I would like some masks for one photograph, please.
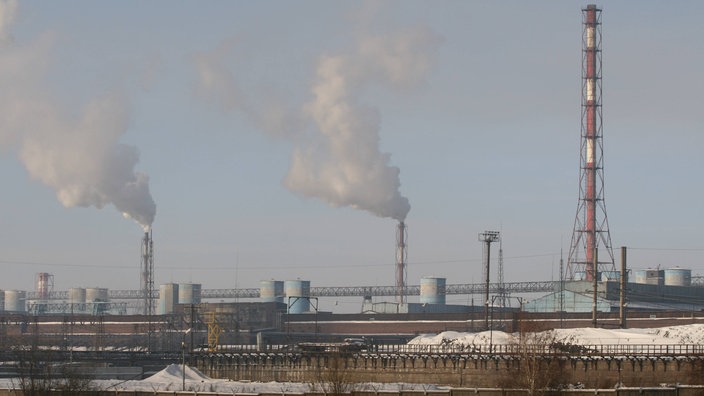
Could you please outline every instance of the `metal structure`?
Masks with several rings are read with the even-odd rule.
[[[54,284],[54,277],[51,273],[42,272],[36,274],[35,280],[36,288],[36,298],[39,300],[46,301],[53,290]]]
[[[406,243],[407,239],[407,230],[404,222],[400,221],[398,225],[396,234],[397,238],[396,263],[396,291],[397,303],[402,304],[406,303],[407,268],[406,269],[407,258],[407,247]]]
[[[396,286],[351,286],[347,287],[310,287],[310,296],[323,297],[334,297],[395,296],[397,291]],[[532,281],[530,282],[509,282],[503,284],[503,289],[508,293],[548,293],[559,290],[559,281]],[[242,289],[201,289],[201,299],[211,299],[260,298],[260,288],[244,288]],[[445,295],[476,295],[485,294],[486,284],[482,283],[472,284],[449,284],[445,286]],[[108,290],[108,296],[111,301],[125,300],[141,300],[143,295],[142,290]],[[68,291],[54,291],[48,295],[48,300],[68,300],[69,296]],[[409,285],[405,288],[407,296],[420,296],[420,285]],[[502,287],[496,283],[492,283],[489,288],[490,293],[498,293]],[[704,280],[700,277],[692,277],[699,285],[704,286]],[[35,299],[35,292],[27,292],[27,299]],[[155,290],[155,297],[159,297]]]
[[[498,268],[498,284],[499,290],[497,299],[499,307],[506,307],[510,305],[510,294],[506,292],[504,285],[504,266],[503,253],[502,240],[499,240],[499,245]]]
[[[583,9],[583,20],[582,93],[580,167],[579,198],[568,259],[567,272],[570,279],[575,279],[575,274],[582,273],[587,281],[597,279],[599,271],[614,271],[614,259],[604,197],[603,146],[602,113],[602,93],[601,10],[595,5],[589,5]],[[600,247],[605,252],[603,261],[599,261],[597,252]]]
[[[484,242],[485,250],[484,248],[485,258],[485,265],[484,269],[486,277],[485,286],[485,298],[484,302],[485,306],[485,322],[486,328],[489,328],[490,301],[489,297],[490,283],[490,249],[491,243],[495,242],[500,240],[500,233],[497,231],[486,231],[479,234],[479,241]]]
[[[142,285],[141,295],[144,307],[143,314],[151,316],[155,314],[155,295],[154,282],[153,243],[151,230],[146,231],[142,240],[141,259],[141,287]]]

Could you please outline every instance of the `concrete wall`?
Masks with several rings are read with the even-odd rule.
[[[597,389],[580,389],[553,391],[549,392],[549,396],[680,396],[694,396],[701,395],[704,391],[704,387],[694,387],[678,386],[678,387]],[[357,396],[529,396],[529,390],[513,389],[455,388],[441,391],[353,391],[342,395]],[[73,392],[72,395],[79,396],[181,396],[210,395],[214,396],[225,395],[232,395],[232,393],[163,391],[100,391],[91,391]],[[333,395],[320,392],[294,393],[282,393],[271,394],[263,393],[256,394],[248,392],[247,396],[281,396],[285,395],[298,396],[318,396]],[[20,390],[0,389],[0,396],[17,396],[22,394]],[[42,394],[59,396],[64,394],[59,390],[47,391]]]
[[[619,384],[623,386],[658,386],[662,384],[677,384],[704,385],[704,360],[694,357],[688,359],[674,360],[653,358],[613,359],[551,357],[547,356],[529,356],[519,359],[502,356],[477,356],[473,358],[459,355],[386,356],[368,355],[354,355],[346,357],[330,354],[303,356],[291,358],[252,354],[228,354],[209,357],[202,356],[194,364],[208,376],[215,378],[225,378],[254,381],[301,382],[313,383],[336,373],[330,370],[345,370],[347,382],[391,382],[428,383],[458,387],[522,387],[528,380],[530,376],[555,385],[580,383],[589,388],[613,388]]]

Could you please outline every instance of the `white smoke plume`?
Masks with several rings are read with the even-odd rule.
[[[110,203],[124,215],[133,219],[146,230],[153,224],[156,206],[149,191],[148,175],[133,171],[140,157],[136,147],[122,144],[118,141],[128,128],[128,113],[125,99],[118,95],[108,95],[91,101],[79,113],[62,108],[41,83],[51,58],[49,54],[53,43],[52,35],[46,35],[26,45],[16,45],[0,47],[0,146],[5,150],[15,150],[31,177],[54,189],[58,200],[66,207],[80,206],[102,208]],[[8,22],[6,16],[16,11],[5,8],[13,1],[0,0],[0,19],[3,28]]]
[[[239,112],[250,122],[260,130],[271,136],[279,138],[292,138],[302,127],[302,121],[290,104],[285,102],[283,95],[273,88],[259,86],[255,89],[244,89],[233,70],[231,63],[232,59],[245,58],[238,55],[240,41],[231,38],[223,41],[220,45],[211,51],[196,53],[193,59],[198,79],[194,91],[196,96],[225,113]]]
[[[291,167],[284,183],[287,188],[304,196],[317,197],[334,206],[348,206],[367,211],[381,217],[388,217],[401,221],[405,219],[410,209],[409,200],[400,193],[400,169],[390,165],[390,154],[381,152],[379,146],[380,115],[376,109],[359,102],[363,89],[372,84],[385,84],[394,88],[407,89],[420,81],[430,66],[430,56],[439,42],[438,38],[427,29],[416,29],[391,37],[373,37],[362,40],[356,52],[348,55],[326,56],[320,60],[317,70],[317,79],[312,89],[313,100],[306,105],[305,111],[315,125],[316,130],[311,139],[297,145],[293,153]]]
[[[400,194],[400,170],[390,164],[390,154],[380,151],[380,114],[375,108],[363,105],[360,99],[366,87],[381,85],[404,91],[419,84],[431,66],[432,56],[440,41],[437,35],[425,28],[417,28],[392,36],[363,38],[353,53],[322,57],[318,65],[316,79],[312,89],[313,99],[303,107],[303,114],[297,114],[281,102],[282,95],[263,95],[266,89],[245,90],[240,70],[233,70],[232,60],[240,43],[236,40],[227,40],[212,51],[197,54],[194,59],[198,77],[195,95],[226,113],[239,112],[260,129],[274,136],[292,140],[294,144],[291,166],[283,184],[290,190],[305,196],[320,198],[332,206],[348,206],[368,211],[378,216],[404,220],[410,209],[408,199]],[[309,135],[304,132],[309,124],[315,129]]]
[[[0,45],[12,41],[11,28],[14,23],[17,14],[18,2],[17,0],[0,0]]]

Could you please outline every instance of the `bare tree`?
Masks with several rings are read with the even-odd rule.
[[[511,346],[517,358],[517,364],[510,368],[502,382],[502,387],[525,388],[530,396],[544,394],[547,390],[559,388],[564,382],[565,376],[564,361],[555,353],[553,348],[556,338],[552,331],[534,332],[531,327],[525,325],[520,328],[518,340]]]

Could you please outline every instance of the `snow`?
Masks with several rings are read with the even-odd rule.
[[[704,343],[704,324],[691,324],[687,325],[654,328],[634,329],[612,329],[592,328],[556,329],[538,333],[537,337],[544,335],[544,339],[576,345],[671,345],[700,344]],[[487,345],[491,344],[496,345],[516,343],[520,334],[512,334],[499,331],[487,331],[476,333],[464,333],[447,331],[437,334],[422,335],[411,340],[408,344],[417,345]]]
[[[185,365],[185,390],[195,392],[212,392],[232,394],[239,393],[302,393],[320,390],[320,384],[304,383],[232,381],[225,379],[211,379],[195,368]],[[97,380],[91,381],[91,386],[97,389],[113,391],[139,391],[143,392],[178,391],[182,390],[184,383],[184,373],[183,366],[178,364],[171,364],[159,372],[143,380]],[[434,390],[449,389],[449,387],[421,384],[395,383],[364,383],[353,385],[354,390],[383,391],[416,390]],[[19,385],[18,379],[0,379],[0,389],[11,389]]]

